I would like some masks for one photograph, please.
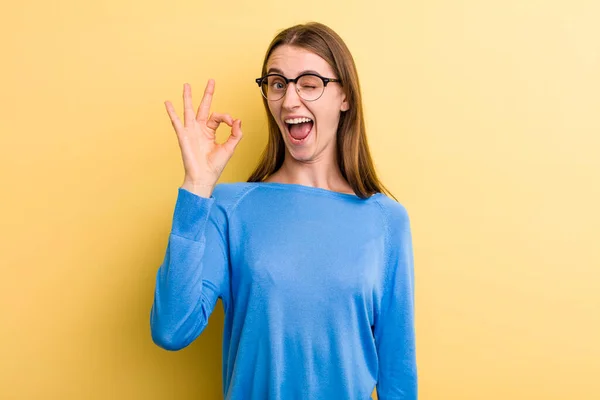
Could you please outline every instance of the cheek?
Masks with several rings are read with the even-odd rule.
[[[277,105],[270,102],[268,104],[269,111],[271,114],[275,119],[277,122],[277,118],[279,111]]]
[[[327,108],[323,108],[315,112],[315,116],[322,126],[332,127],[336,127],[340,116],[339,108],[337,108],[333,105],[329,105]]]
[[[334,96],[322,97],[323,102],[319,104],[315,104],[315,107],[309,108],[309,109],[317,119],[319,121],[319,125],[329,128],[336,128],[340,117],[341,111],[340,111],[342,100],[339,96],[333,95]]]

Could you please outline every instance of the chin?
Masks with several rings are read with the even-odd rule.
[[[311,147],[305,147],[300,149],[295,146],[291,146],[286,143],[286,151],[289,155],[292,158],[296,161],[301,162],[311,162],[314,158],[314,149]]]

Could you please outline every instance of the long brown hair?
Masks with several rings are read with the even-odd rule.
[[[372,161],[367,141],[358,75],[352,55],[340,36],[330,28],[320,23],[312,22],[311,23],[296,25],[282,31],[272,40],[265,55],[261,75],[265,76],[267,62],[274,49],[282,45],[292,45],[309,51],[326,60],[340,80],[350,107],[347,111],[341,113],[337,133],[336,148],[338,164],[341,173],[359,198],[366,198],[378,192],[383,192],[396,199],[379,180]],[[267,145],[263,152],[258,165],[248,179],[248,182],[260,182],[276,171],[282,166],[285,155],[285,145],[278,126],[269,110],[267,100],[262,98],[267,113],[269,137]]]

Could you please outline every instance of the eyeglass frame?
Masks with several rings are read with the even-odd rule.
[[[285,97],[290,83],[294,83],[296,85],[299,79],[305,76],[314,76],[321,79],[323,82],[323,90],[321,94],[316,99],[310,100],[304,99],[300,94],[296,86],[296,91],[301,98],[306,101],[315,101],[322,97],[326,87],[329,82],[337,82],[341,84],[342,80],[337,78],[327,78],[315,73],[311,72],[301,74],[293,79],[287,78],[281,74],[277,73],[271,73],[259,78],[254,79],[261,90],[261,94],[266,100],[271,101],[278,101]],[[282,78],[286,82],[286,86],[282,96],[275,100],[270,100],[264,93],[262,89],[262,81],[270,76],[277,76]]]

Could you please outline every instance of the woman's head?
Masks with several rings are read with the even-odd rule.
[[[279,33],[273,40],[267,50],[262,67],[261,80],[256,80],[260,84],[268,119],[269,136],[267,147],[258,166],[247,181],[253,182],[262,181],[281,167],[287,154],[300,162],[313,162],[325,157],[334,157],[341,173],[359,197],[366,197],[377,192],[386,191],[376,177],[367,143],[358,76],[352,55],[343,41],[333,30],[320,23],[309,23],[291,27]],[[293,83],[288,82],[305,75]]]

